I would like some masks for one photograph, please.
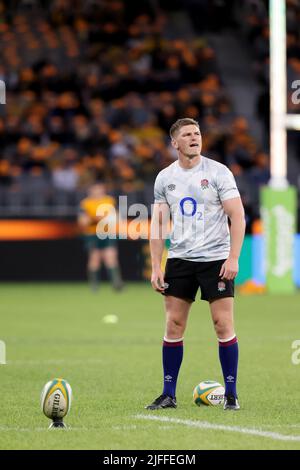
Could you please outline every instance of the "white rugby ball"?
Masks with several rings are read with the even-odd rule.
[[[204,381],[200,383],[194,388],[193,395],[193,399],[195,404],[199,406],[202,405],[212,406],[216,406],[224,402],[224,398],[225,390],[223,386],[219,383],[215,381],[211,381],[207,380],[209,381]]]
[[[67,381],[61,378],[56,378],[46,383],[42,391],[41,396],[41,407],[44,414],[49,418],[53,420],[58,420],[64,418],[70,410],[72,397],[72,391],[71,387]]]

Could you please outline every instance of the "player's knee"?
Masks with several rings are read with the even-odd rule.
[[[166,323],[166,331],[167,335],[173,335],[171,336],[177,335],[182,336],[183,333],[185,329],[185,322],[179,319],[173,318],[169,318]]]
[[[91,254],[88,263],[88,268],[92,270],[96,270],[99,269],[101,260],[100,256],[97,254]]]
[[[214,325],[216,333],[219,338],[223,338],[228,337],[232,335],[233,327],[232,322],[221,318],[217,318],[215,319],[214,320]]]
[[[117,266],[117,262],[116,259],[112,258],[106,258],[105,261],[106,266],[111,269],[116,267]]]
[[[110,267],[114,267],[117,263],[118,258],[117,257],[117,252],[115,248],[110,247],[106,249],[105,249],[103,254],[105,261],[106,264],[112,266]]]

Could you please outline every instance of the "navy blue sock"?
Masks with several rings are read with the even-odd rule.
[[[98,278],[98,270],[90,270],[89,268],[88,273],[88,280],[92,291],[95,292],[97,291],[100,285],[100,282]]]
[[[219,341],[219,356],[223,373],[224,380],[225,386],[225,394],[226,396],[230,395],[237,396],[236,389],[237,376],[238,362],[238,342],[236,336],[228,341]]]
[[[183,356],[183,342],[181,338],[175,342],[171,342],[164,340],[163,344],[162,353],[163,358],[164,380],[164,386],[163,393],[170,396],[174,398],[176,395],[176,388],[177,380]]]

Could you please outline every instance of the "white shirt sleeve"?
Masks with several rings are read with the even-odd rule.
[[[165,191],[163,183],[163,179],[161,174],[158,174],[158,176],[156,178],[154,186],[154,198],[155,202],[160,203],[162,202],[166,203],[167,202],[165,194]]]
[[[237,187],[234,177],[232,173],[228,168],[224,166],[221,171],[217,174],[217,184],[219,196],[221,201],[223,201],[234,198],[240,197],[240,194]]]

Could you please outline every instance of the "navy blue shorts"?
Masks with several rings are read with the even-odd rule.
[[[97,237],[97,235],[89,234],[91,235],[85,235],[83,236],[84,240],[84,244],[87,251],[90,251],[95,249],[102,250],[112,247],[116,247],[117,243],[117,239],[112,239],[106,238],[102,240]]]

